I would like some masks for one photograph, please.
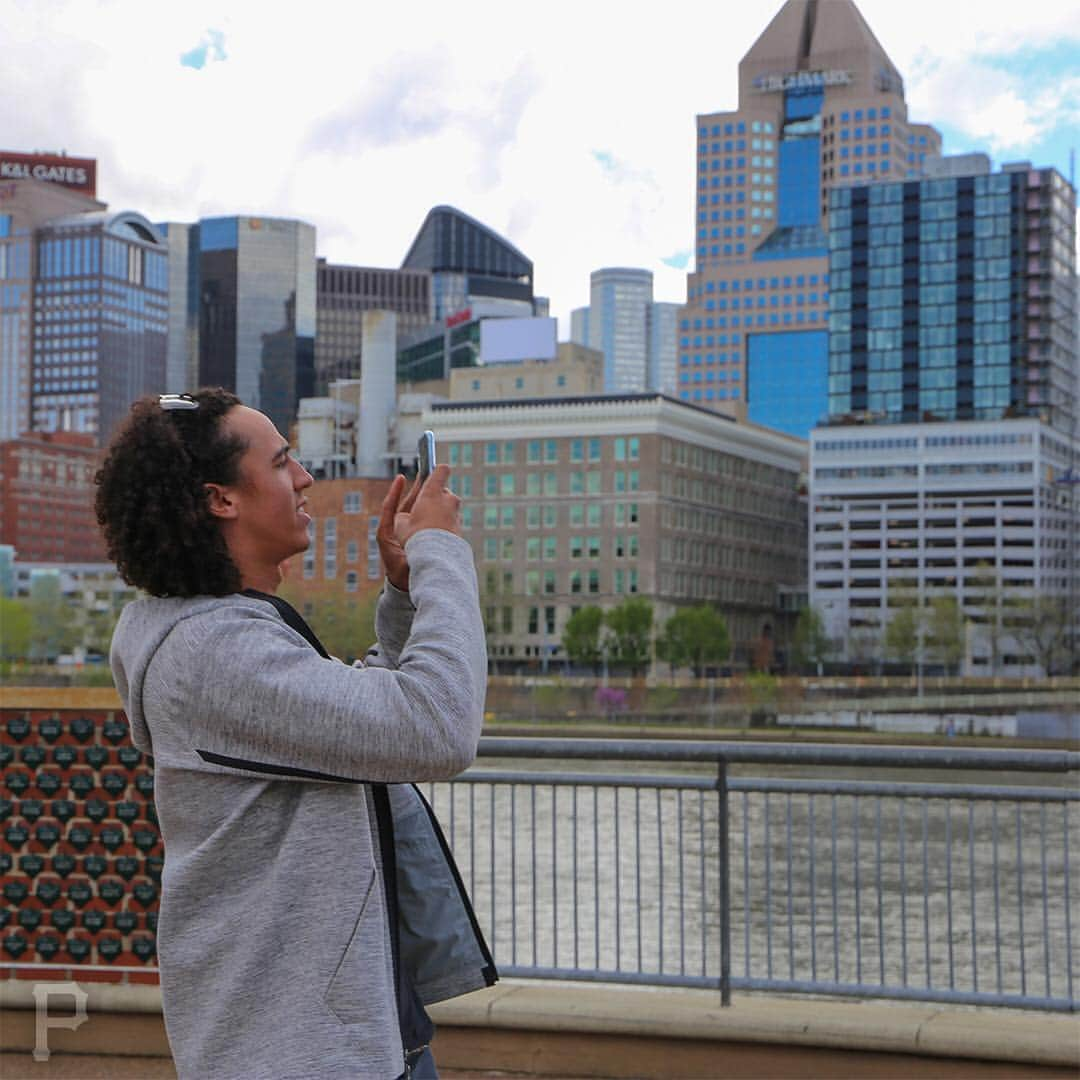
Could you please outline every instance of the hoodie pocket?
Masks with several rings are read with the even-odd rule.
[[[375,902],[376,872],[372,870],[350,938],[326,989],[324,1000],[328,1008],[346,1025],[372,1020],[373,1003],[387,995],[380,992],[385,985],[390,965],[385,919],[381,918],[381,905]]]

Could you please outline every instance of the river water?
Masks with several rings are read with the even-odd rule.
[[[830,982],[892,988],[907,986],[1060,998],[1073,996],[1080,971],[1080,851],[1080,803],[734,791],[729,796],[731,971],[736,979]],[[709,779],[708,767],[665,768],[662,785],[608,763],[531,762],[537,781],[438,785],[430,792],[498,964],[566,971],[580,969],[718,979],[721,937],[719,807],[717,792],[681,786]],[[1059,795],[1067,781],[1054,775],[912,774],[906,770],[862,770],[859,780],[1039,787]],[[744,766],[734,779],[852,778],[850,772]],[[576,786],[553,782],[556,775],[587,770],[602,781]],[[520,769],[521,762],[483,761],[481,770]]]

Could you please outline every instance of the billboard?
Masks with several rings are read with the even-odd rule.
[[[85,159],[53,154],[28,154],[11,151],[0,150],[0,180],[14,180],[31,179],[60,185],[92,197],[96,197],[96,159]]]
[[[488,318],[481,321],[480,364],[488,364],[529,360],[550,360],[556,358],[556,319],[547,317],[501,318]]]

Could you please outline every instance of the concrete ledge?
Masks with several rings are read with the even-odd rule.
[[[955,1007],[901,1005],[884,1002],[819,1001],[754,995],[737,997],[730,1008],[721,1009],[716,992],[646,987],[604,987],[508,979],[494,987],[431,1008],[432,1017],[439,1026],[602,1034],[718,1042],[763,1043],[1030,1064],[1080,1070],[1080,1021],[1077,1017],[1010,1010],[972,1010]]]
[[[75,978],[80,988],[87,993],[87,1014],[116,1012],[161,1014],[162,1008],[160,987],[156,985],[115,984],[92,982],[80,982]],[[0,1010],[35,1010],[35,1001],[33,995],[34,981],[26,979],[7,979],[0,982]]]
[[[494,987],[431,1008],[438,1030],[436,1049],[441,1067],[473,1071],[496,1070],[554,1077],[796,1077],[908,1077],[950,1074],[950,1078],[1075,1077],[1080,1066],[1080,1018],[1031,1012],[902,1005],[875,1001],[861,1003],[743,995],[728,1009],[720,1009],[717,992],[507,980]],[[84,983],[90,1020],[75,1031],[51,1030],[50,1045],[58,1054],[169,1058],[162,1016],[160,990],[157,986]],[[33,982],[12,979],[0,982],[0,1052],[29,1054],[35,1039]],[[53,1015],[69,1012],[62,998]]]

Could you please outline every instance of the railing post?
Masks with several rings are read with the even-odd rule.
[[[731,999],[731,958],[730,875],[729,810],[728,775],[728,763],[723,758],[719,763],[717,783],[718,799],[719,867],[721,993],[721,1007],[729,1006]]]

